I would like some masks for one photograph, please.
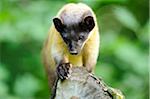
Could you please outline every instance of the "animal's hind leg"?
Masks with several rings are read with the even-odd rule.
[[[57,76],[56,73],[56,71],[51,69],[49,68],[51,67],[46,67],[46,69],[45,67],[48,79],[48,84],[50,89],[52,89],[53,86]]]

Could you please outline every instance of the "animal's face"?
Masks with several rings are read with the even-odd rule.
[[[84,18],[85,19],[80,22],[75,24],[70,25],[64,24],[63,24],[59,18],[54,18],[53,21],[54,24],[56,29],[60,34],[62,38],[66,44],[70,53],[70,54],[75,55],[79,54],[81,51],[84,45],[87,40],[88,37],[90,33],[94,27],[95,25],[94,20],[92,16],[88,16]]]

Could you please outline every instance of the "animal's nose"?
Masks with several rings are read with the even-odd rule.
[[[78,54],[77,50],[71,45],[70,44],[69,49],[70,54],[74,55]]]
[[[79,54],[78,53],[75,43],[71,42],[73,43],[70,43],[68,47],[69,47],[69,50],[70,54],[75,55]]]
[[[74,55],[78,54],[77,50],[71,46],[70,46],[69,50],[70,54]]]

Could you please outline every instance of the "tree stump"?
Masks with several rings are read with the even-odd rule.
[[[54,97],[50,99],[124,99],[122,94],[121,92],[117,90],[107,86],[102,80],[96,77],[92,74],[87,71],[84,67],[74,67],[76,68],[72,68],[71,74],[69,78],[63,81],[59,80],[58,80],[54,89],[55,91],[53,93]]]

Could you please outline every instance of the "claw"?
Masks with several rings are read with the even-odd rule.
[[[70,73],[71,64],[69,63],[65,63],[58,65],[57,70],[56,69],[58,77],[63,80],[67,79],[71,76],[69,75]]]

